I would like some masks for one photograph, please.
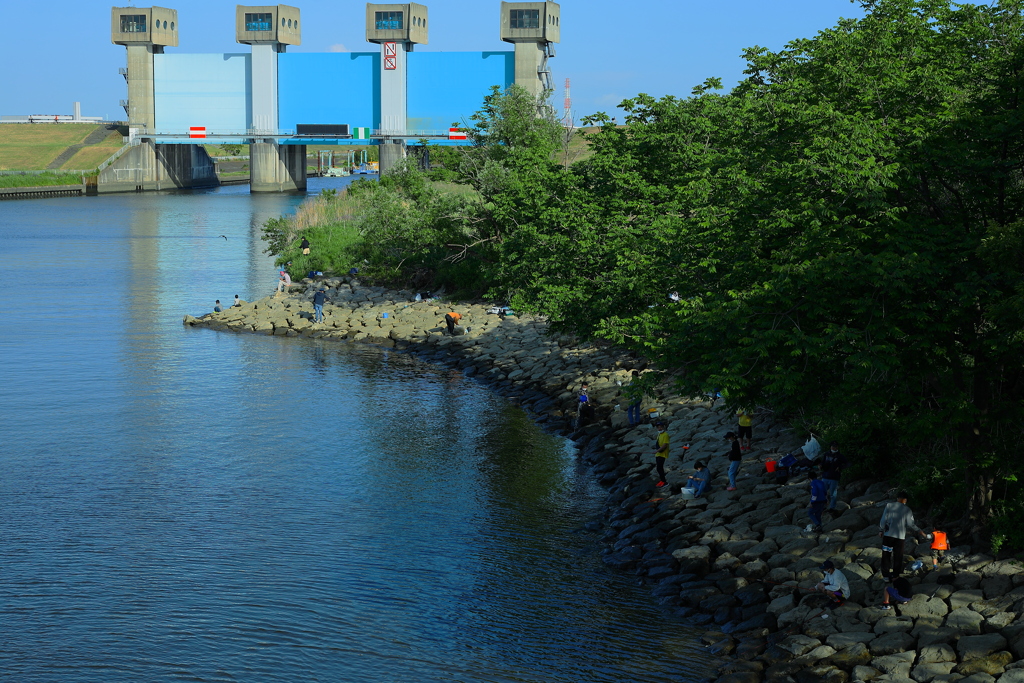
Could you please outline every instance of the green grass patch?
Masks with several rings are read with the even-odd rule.
[[[42,170],[70,145],[80,143],[91,133],[100,127],[94,124],[54,124],[0,124],[0,170]],[[97,164],[84,166],[89,169]]]
[[[78,174],[72,174],[56,172],[39,174],[13,175],[0,175],[0,188],[31,187],[44,187],[82,184],[82,176]]]

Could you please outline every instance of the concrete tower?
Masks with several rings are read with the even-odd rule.
[[[428,44],[428,15],[426,6],[414,3],[400,4],[375,4],[366,3],[366,41],[381,44],[380,77],[380,134],[383,138],[380,147],[380,172],[385,173],[406,155],[404,139],[389,139],[388,135],[407,135],[407,53],[413,51],[414,44]]]
[[[252,117],[250,131],[255,136],[250,146],[250,188],[252,192],[302,190],[306,189],[306,147],[302,145],[279,145],[275,137],[279,133],[278,84],[278,55],[286,51],[287,45],[301,45],[300,12],[298,8],[285,5],[263,6],[247,6],[237,5],[236,10],[236,42],[252,45],[250,93]]]
[[[553,44],[560,42],[560,8],[557,2],[501,2],[500,39],[515,44],[515,83],[525,88],[536,97],[554,89],[547,60],[554,55]]]
[[[154,80],[154,54],[162,54],[165,46],[178,46],[177,10],[153,6],[148,8],[134,7],[113,7],[111,15],[111,39],[114,44],[123,45],[127,47],[128,120],[131,128],[152,132],[156,131]]]

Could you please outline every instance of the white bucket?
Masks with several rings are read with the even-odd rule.
[[[683,500],[690,500],[694,499],[695,495],[695,488],[691,487],[686,487],[681,489],[680,493]]]

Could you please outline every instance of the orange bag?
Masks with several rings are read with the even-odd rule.
[[[947,550],[949,549],[947,537],[946,533],[937,530],[933,532],[933,540],[931,545],[931,549],[936,550]]]

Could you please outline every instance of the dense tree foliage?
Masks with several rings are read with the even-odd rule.
[[[592,155],[572,165],[560,162],[564,133],[550,115],[537,116],[538,102],[518,88],[491,94],[471,123],[471,148],[429,148],[433,170],[424,174],[411,163],[379,182],[354,185],[346,201],[358,201],[358,242],[348,255],[388,278],[489,290],[519,307],[548,314],[557,329],[620,344],[644,354],[678,378],[680,392],[694,396],[721,389],[732,406],[764,405],[840,441],[859,456],[860,467],[909,486],[919,504],[931,501],[939,518],[962,520],[964,529],[993,531],[992,543],[1024,548],[1024,491],[1017,481],[1024,469],[1024,241],[1024,0],[1001,0],[988,5],[956,5],[944,0],[869,0],[866,15],[774,51],[751,47],[745,79],[728,94],[711,78],[686,98],[639,96],[623,103],[627,124],[614,126],[604,114],[592,118],[600,130],[587,136]]]
[[[625,344],[678,371],[681,390],[690,394],[725,388],[732,404],[766,404],[860,446],[887,475],[903,476],[981,524],[1001,506],[1020,507],[1014,474],[1024,469],[1020,448],[1024,415],[1024,215],[1022,108],[1024,45],[1020,1],[951,6],[946,0],[880,0],[866,3],[868,14],[776,51],[749,49],[747,78],[725,95],[711,79],[686,99],[637,97],[624,103],[627,126],[606,125],[590,139],[595,154],[562,173],[552,171],[513,202],[516,229],[502,245],[503,283],[517,293],[518,304],[548,313],[564,329]]]

